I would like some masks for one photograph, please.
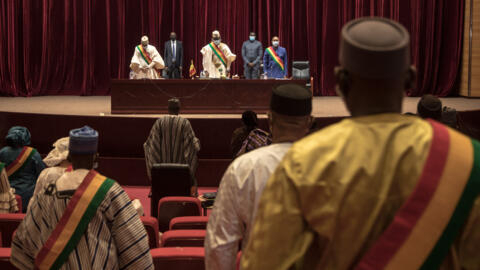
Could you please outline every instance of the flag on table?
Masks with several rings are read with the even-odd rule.
[[[192,78],[196,75],[196,71],[193,60],[192,58],[191,63],[189,70],[189,76]]]

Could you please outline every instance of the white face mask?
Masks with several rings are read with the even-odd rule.
[[[217,40],[212,41],[214,42],[214,44],[218,46],[220,44],[221,40],[219,39]]]
[[[272,44],[275,48],[276,47],[279,45],[279,41],[273,41]]]

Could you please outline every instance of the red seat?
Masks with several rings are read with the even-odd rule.
[[[5,270],[11,270],[18,269],[10,263],[11,252],[11,248],[0,248],[0,269]]]
[[[168,269],[183,270],[205,270],[204,255],[204,248],[196,247],[175,247],[173,248],[157,248],[150,251],[153,258],[155,269],[163,269],[170,270]]]
[[[15,197],[17,202],[18,212],[21,213],[22,213],[22,199],[20,195],[16,194],[15,193]]]
[[[170,220],[176,217],[185,216],[200,216],[202,208],[201,207],[201,203],[199,199],[192,197],[164,197],[159,201],[158,208],[158,212],[159,232],[166,232],[169,228]]]
[[[206,232],[205,230],[170,230],[163,233],[161,243],[162,247],[203,247],[205,238]]]
[[[206,216],[186,216],[182,217],[177,217],[173,218],[170,222],[169,230],[206,230],[207,225],[208,221],[208,217]]]
[[[145,227],[146,230],[148,235],[149,241],[149,245],[151,249],[156,248],[158,248],[159,244],[159,237],[158,222],[156,218],[148,216],[141,216],[140,218]]]
[[[237,253],[236,268],[238,270],[240,269],[240,265],[241,261],[242,252],[241,250]]]
[[[0,214],[0,225],[1,239],[2,241],[1,246],[4,247],[10,247],[11,245],[12,237],[14,232],[25,217],[25,214],[21,213],[13,213],[9,214]]]

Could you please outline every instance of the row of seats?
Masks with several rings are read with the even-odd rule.
[[[205,269],[204,256],[204,247],[163,247],[150,250],[154,263],[155,269],[163,269],[188,270],[186,269],[195,270]],[[0,269],[5,270],[16,269],[9,261],[11,254],[11,248],[0,248]]]

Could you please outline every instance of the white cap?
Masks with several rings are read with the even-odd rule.
[[[49,167],[57,166],[59,164],[63,161],[67,159],[69,146],[69,137],[65,137],[58,139],[53,145],[54,149],[50,151],[48,155],[43,160],[45,164]]]
[[[149,40],[148,36],[142,36],[141,40],[142,44],[144,43],[148,43],[149,41]]]
[[[220,36],[220,32],[218,30],[214,30],[212,33],[212,37],[218,36],[219,38]]]
[[[370,78],[389,78],[397,76],[407,71],[410,65],[410,39],[408,31],[399,23],[389,19],[376,17],[364,17],[352,21],[346,24],[343,28],[341,34],[339,58],[340,63],[346,70],[363,77]]]

